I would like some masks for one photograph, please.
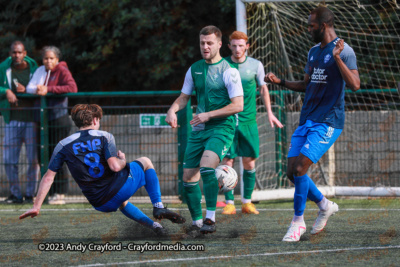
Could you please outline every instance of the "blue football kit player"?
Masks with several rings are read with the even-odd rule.
[[[334,15],[327,7],[319,7],[311,11],[308,21],[308,30],[317,45],[311,48],[305,68],[306,73],[303,81],[287,81],[278,78],[272,73],[266,74],[265,81],[278,84],[297,92],[305,92],[304,103],[301,111],[299,127],[295,131],[292,136],[288,154],[288,167],[287,174],[289,179],[295,184],[294,205],[294,216],[286,235],[284,236],[283,241],[292,242],[299,241],[301,236],[306,231],[306,227],[303,215],[307,198],[316,203],[320,209],[310,234],[317,234],[323,230],[330,216],[339,210],[338,205],[326,199],[307,174],[308,169],[313,163],[317,163],[324,153],[330,148],[340,135],[344,127],[345,116],[344,103],[344,90],[346,85],[353,91],[357,91],[360,87],[360,83],[355,54],[352,48],[336,35],[334,28]]]
[[[167,231],[159,223],[152,220],[127,200],[144,185],[153,205],[153,216],[157,219],[168,219],[175,223],[184,223],[185,219],[178,214],[164,208],[161,198],[161,192],[158,178],[151,160],[146,157],[141,157],[130,163],[126,163],[125,154],[116,149],[114,135],[104,131],[99,131],[102,110],[100,106],[93,104],[78,104],[71,110],[71,116],[79,131],[59,142],[54,151],[49,164],[48,170],[41,181],[36,199],[32,209],[21,215],[20,219],[30,216],[34,217],[39,214],[41,206],[58,170],[60,170],[65,161],[72,175],[90,204],[97,210],[103,212],[114,212],[119,208],[124,215],[153,230],[159,235],[166,235]]]

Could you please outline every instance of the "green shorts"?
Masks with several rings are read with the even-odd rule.
[[[211,129],[200,131],[192,131],[188,141],[184,159],[183,168],[198,168],[200,165],[200,161],[205,150],[209,150],[214,152],[219,156],[220,162],[224,158],[228,150],[231,145],[234,138],[234,130],[228,129]]]
[[[258,130],[257,123],[250,124],[240,125],[236,127],[235,136],[232,144],[226,156],[227,158],[232,159],[238,156],[245,157],[259,158],[259,135]]]

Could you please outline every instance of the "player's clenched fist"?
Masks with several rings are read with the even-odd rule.
[[[123,152],[119,150],[117,154],[117,157],[122,160],[126,160],[125,156],[125,152],[124,154]]]
[[[267,73],[264,79],[264,81],[268,83],[278,84],[282,81],[280,79],[276,77],[274,73],[270,72],[268,73]]]
[[[344,47],[344,41],[345,40],[342,39],[338,40],[332,52],[332,54],[334,58],[336,57],[340,57],[340,53],[343,51]]]
[[[16,105],[18,104],[18,100],[15,94],[9,89],[6,92],[6,97],[9,103],[16,104]]]

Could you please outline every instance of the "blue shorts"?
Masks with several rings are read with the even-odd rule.
[[[324,123],[317,123],[307,119],[306,123],[298,127],[293,134],[291,139],[291,143],[289,147],[288,158],[293,157],[297,157],[300,153],[304,155],[310,159],[313,163],[317,163],[318,161],[329,148],[330,148],[340,135],[343,129],[338,129],[331,127]]]
[[[141,165],[134,161],[129,164],[130,166],[130,173],[125,183],[115,196],[105,204],[99,207],[94,207],[96,210],[104,212],[115,212],[120,207],[122,203],[129,199],[140,188],[145,185],[145,176],[144,171]]]

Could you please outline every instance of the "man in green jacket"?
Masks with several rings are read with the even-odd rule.
[[[28,162],[28,166],[26,182],[25,202],[32,203],[38,176],[38,165],[37,140],[36,136],[37,124],[34,120],[34,113],[32,109],[34,105],[34,99],[17,99],[16,93],[26,93],[26,87],[33,74],[37,68],[37,64],[32,58],[28,57],[23,43],[17,40],[11,44],[10,56],[0,64],[0,107],[5,123],[5,128],[3,147],[3,158],[6,172],[10,185],[11,195],[6,199],[6,203],[23,203],[23,198],[19,183],[18,162],[22,144],[25,143]]]

